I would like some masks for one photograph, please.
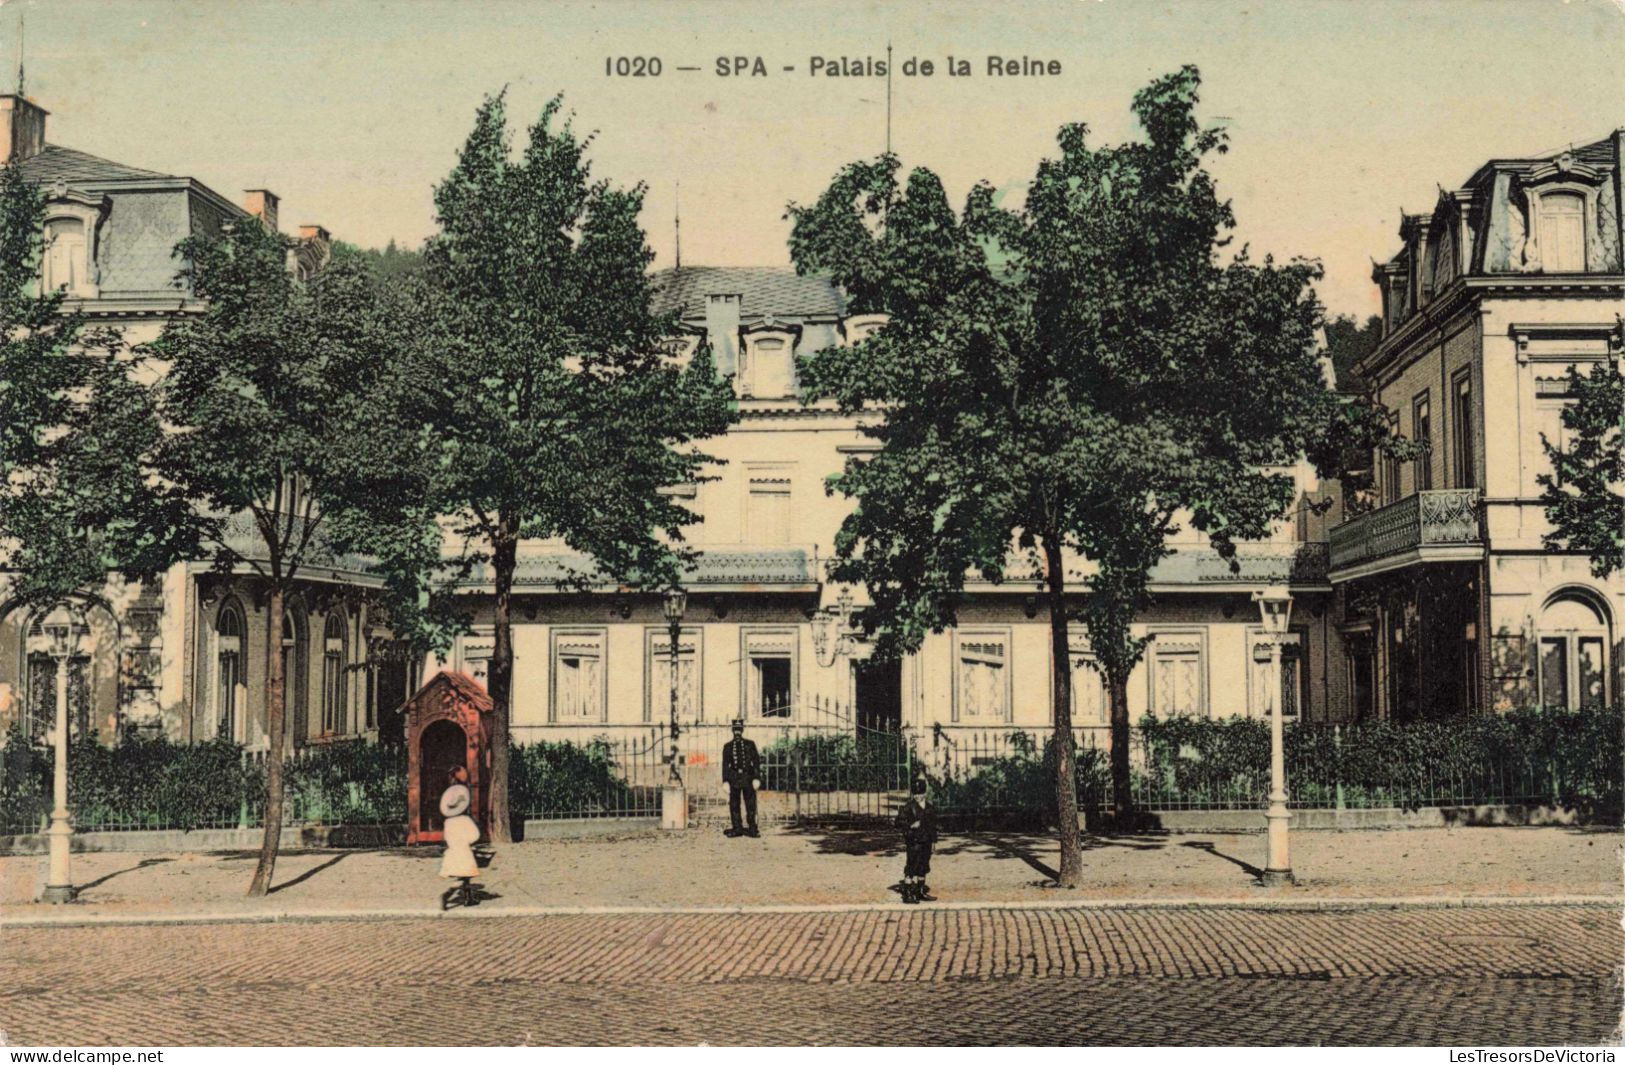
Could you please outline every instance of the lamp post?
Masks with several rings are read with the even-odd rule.
[[[679,830],[686,828],[687,814],[686,789],[678,768],[679,762],[678,685],[681,625],[686,609],[686,592],[679,587],[673,587],[666,592],[662,605],[664,615],[668,623],[670,662],[670,775],[662,793],[662,828]]]
[[[1267,887],[1292,883],[1289,849],[1289,814],[1284,767],[1284,739],[1281,701],[1282,679],[1282,645],[1288,629],[1292,604],[1291,593],[1285,586],[1273,586],[1254,592],[1253,597],[1259,608],[1268,646],[1270,667],[1265,693],[1270,717],[1271,747],[1271,788],[1267,813],[1268,857],[1262,880]]]
[[[54,749],[53,807],[48,833],[49,845],[48,878],[40,899],[51,904],[71,902],[74,896],[70,864],[72,828],[68,807],[68,779],[69,685],[70,665],[84,630],[83,618],[79,610],[68,602],[59,602],[40,624],[57,667]]]

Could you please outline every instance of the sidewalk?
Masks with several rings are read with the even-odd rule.
[[[1309,905],[1392,902],[1454,904],[1480,899],[1621,900],[1623,835],[1619,832],[1543,827],[1299,833],[1293,840],[1295,887],[1265,890],[1253,880],[1266,848],[1263,835],[1085,836],[1083,886],[1072,892],[1045,886],[1059,858],[1053,837],[988,833],[945,836],[938,845],[930,883],[945,905]],[[712,827],[668,835],[652,830],[536,840],[504,847],[479,883],[489,897],[470,915],[588,910],[875,907],[894,904],[903,860],[895,833],[833,828],[768,828],[760,839],[727,839]],[[433,915],[439,912],[438,846],[415,849],[290,851],[280,857],[272,893],[262,900],[244,897],[257,856],[250,851],[154,855],[86,853],[72,859],[79,901],[67,907],[35,903],[46,865],[44,856],[0,857],[0,927],[51,921],[257,919]]]

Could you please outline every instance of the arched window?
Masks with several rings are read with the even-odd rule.
[[[298,744],[308,738],[308,683],[306,626],[303,614],[290,603],[284,610],[281,646],[284,680],[284,711],[287,730]]]
[[[1608,701],[1608,673],[1609,625],[1599,605],[1578,592],[1559,593],[1550,601],[1540,615],[1537,638],[1537,679],[1539,702],[1542,707],[1566,709],[1603,707]]]
[[[59,674],[57,661],[48,651],[48,641],[42,625],[45,614],[35,615],[25,630],[27,666],[23,721],[26,733],[32,741],[43,742],[48,731],[55,728],[57,682]],[[90,729],[90,661],[87,635],[82,637],[78,651],[68,663],[68,713],[70,737],[80,737]]]
[[[220,607],[215,626],[216,660],[216,674],[213,688],[214,710],[217,734],[228,739],[238,739],[239,721],[243,707],[244,622],[241,609],[235,601],[229,601]]]
[[[1576,192],[1548,192],[1540,197],[1539,220],[1540,262],[1544,272],[1582,272],[1586,269],[1585,254],[1585,198]]]
[[[89,283],[85,223],[79,218],[59,218],[47,222],[44,228],[44,249],[41,267],[42,275],[41,279],[43,291],[66,290],[70,295],[79,291]]]
[[[330,735],[343,734],[347,729],[344,668],[345,660],[345,626],[343,613],[335,611],[327,616],[324,631],[323,680],[323,733]]]

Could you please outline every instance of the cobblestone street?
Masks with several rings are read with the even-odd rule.
[[[417,920],[11,929],[0,933],[0,1028],[12,1044],[179,1044],[856,1043],[1036,1044],[1257,1043],[1587,1044],[1617,1039],[1621,999],[1616,970],[1625,949],[1616,908],[1532,906],[1338,911],[1019,909],[511,917],[476,920]]]

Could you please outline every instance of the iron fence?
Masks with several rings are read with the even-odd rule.
[[[510,808],[518,818],[528,820],[624,818],[659,818],[662,790],[669,777],[669,741],[665,730],[651,726],[618,735],[589,734],[566,740],[544,740],[517,744],[510,750],[509,787]]]
[[[1403,725],[1383,721],[1338,725],[1291,723],[1286,732],[1287,788],[1294,809],[1382,809],[1501,804],[1548,804],[1607,813],[1621,806],[1621,713],[1616,709],[1564,714],[1518,713]],[[916,775],[927,777],[944,812],[1044,820],[1054,808],[1055,779],[1050,730],[936,725],[923,729],[877,725],[836,704],[816,701],[799,706],[789,720],[751,720],[744,731],[761,752],[760,820],[765,823],[817,819],[883,820],[895,814]],[[139,741],[116,748],[76,742],[70,757],[70,803],[77,831],[261,828],[266,755],[221,741],[195,745]],[[670,731],[662,724],[517,731],[510,759],[509,806],[520,819],[656,818],[670,770]],[[1257,810],[1266,806],[1270,786],[1268,729],[1260,720],[1163,720],[1132,728],[1128,758],[1133,802],[1145,811]],[[405,748],[355,741],[301,747],[288,753],[284,826],[403,824],[407,759]],[[48,826],[51,751],[14,741],[0,750],[0,835],[34,834]],[[732,732],[724,722],[681,722],[677,757],[695,820],[726,820],[729,792],[722,778],[722,751]],[[1112,807],[1109,728],[1088,725],[1073,731],[1079,808],[1108,813]]]

